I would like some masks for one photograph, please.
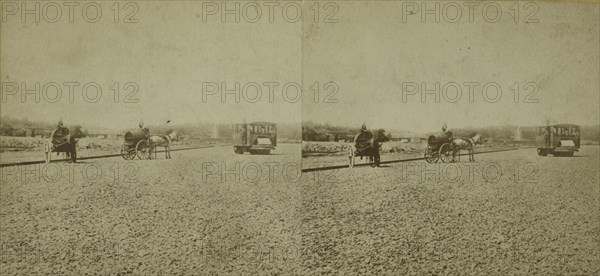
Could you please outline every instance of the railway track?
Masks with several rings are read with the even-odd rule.
[[[7,163],[0,163],[0,167],[20,166],[25,165],[42,164],[46,162],[43,160],[37,160],[33,161],[26,161]],[[100,155],[85,157],[78,157],[77,160],[85,160],[105,158],[115,157],[119,157],[122,155],[119,153],[115,154]],[[194,150],[196,149],[211,148],[215,146],[198,146],[194,147],[175,149],[171,149],[170,152],[179,151]],[[50,161],[52,162],[69,161],[66,159],[57,159]],[[160,150],[156,153],[161,153],[165,152],[165,150]]]
[[[318,167],[302,169],[301,172],[311,172],[329,170],[341,169],[345,168],[349,168],[349,165],[335,165],[337,166],[332,166]],[[384,161],[380,162],[380,164],[385,164],[417,161],[426,159],[423,157],[419,157],[417,158],[412,158],[392,160]],[[494,150],[482,152],[477,152],[473,154],[481,154],[501,152],[507,151],[511,151],[520,149],[531,148],[529,147],[524,147],[522,148],[516,148],[504,149]],[[362,164],[355,164],[354,167],[365,166],[370,166],[374,163],[364,163]],[[460,156],[466,156],[469,154],[465,153],[466,154],[460,154]]]
[[[337,165],[333,166],[329,166],[302,169],[301,172],[309,172],[329,170],[341,169],[350,167],[348,165]],[[0,167],[20,166],[25,165],[42,164],[46,162],[43,160],[38,160],[34,161],[27,161],[7,163],[0,163]],[[385,164],[416,161],[424,160],[424,157],[420,157],[416,158],[413,158],[383,161],[379,164]],[[116,157],[121,156],[120,152],[119,154],[113,154],[101,155],[85,157],[78,158],[78,160],[85,160],[105,158]],[[182,151],[200,149],[207,148],[211,148],[215,146],[199,146],[197,147],[193,147],[177,149],[173,149],[170,151]],[[507,149],[496,150],[481,152],[477,152],[474,154],[481,154],[492,153],[522,149],[525,148],[513,148]],[[373,163],[364,163],[360,164],[355,164],[354,167],[367,166],[371,166]],[[52,162],[69,161],[66,159],[58,159],[50,161]],[[161,154],[165,150],[161,150],[156,152]],[[459,154],[462,156],[466,156],[468,154]]]

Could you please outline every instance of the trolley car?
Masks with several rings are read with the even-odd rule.
[[[556,156],[573,156],[575,152],[580,150],[580,126],[573,124],[557,124],[555,125],[550,125],[537,127],[538,134],[536,140],[538,144],[537,151],[538,155],[542,156],[546,156],[549,154]]]
[[[252,122],[254,123],[233,124],[233,132],[232,136],[234,145],[233,148],[235,153],[240,154],[247,152],[254,154],[270,154],[270,150],[275,150],[277,143],[277,131],[276,124],[268,122]]]

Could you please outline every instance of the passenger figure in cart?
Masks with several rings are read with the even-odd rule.
[[[149,138],[149,128],[144,125],[143,121],[140,121],[139,124],[139,128],[144,134],[144,138],[147,139]]]
[[[446,134],[448,137],[450,141],[451,141],[453,137],[452,133],[448,128],[446,123],[444,123],[442,127],[442,132]]]

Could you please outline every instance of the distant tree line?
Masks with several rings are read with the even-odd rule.
[[[27,119],[21,119],[13,118],[9,116],[4,116],[0,118],[0,135],[5,136],[36,136],[40,135],[45,136],[49,136],[52,130],[56,129],[57,123],[44,122],[38,121],[31,121]],[[66,125],[69,129],[75,133],[79,133],[80,137],[84,137],[87,136],[88,132],[87,130],[83,129],[81,125]]]
[[[329,124],[323,124],[315,123],[311,121],[307,121],[302,123],[302,141],[332,141],[347,140],[352,139],[355,134],[359,133],[360,128],[356,128],[341,126],[336,126]]]
[[[453,136],[467,136],[472,133],[479,133],[482,137],[503,140],[514,140],[517,133],[517,126],[506,125],[508,126],[485,127],[481,128],[473,128],[453,129]],[[600,125],[590,126],[592,125],[585,125],[580,127],[581,135],[582,140],[600,141]],[[539,135],[537,127],[520,127],[520,140],[536,140],[536,137]]]
[[[162,124],[148,124],[147,126],[152,134],[168,134],[176,130],[178,135],[187,137],[189,139],[230,139],[233,133],[232,124],[197,123],[175,124],[166,122]],[[50,131],[56,128],[57,122],[51,123],[52,122],[31,121],[27,119],[18,119],[7,116],[0,117],[0,135],[5,136],[23,136],[32,135],[31,130],[36,130],[34,135],[49,135]],[[277,124],[278,137],[296,140],[301,140],[301,131],[299,123],[295,124]],[[86,136],[89,134],[87,129],[83,129],[81,125],[64,125],[74,131],[80,131]],[[128,130],[138,128],[138,124],[134,124],[131,128],[111,131],[124,132]]]
[[[581,131],[581,139],[586,140],[599,141],[600,143],[600,125],[597,125],[593,126],[582,126]]]
[[[313,141],[339,141],[350,140],[360,131],[359,127],[336,126],[329,124],[322,124],[309,121],[300,124],[277,124],[278,137],[296,140]],[[165,123],[160,125],[149,125],[151,133],[162,134],[167,134],[173,131],[178,131],[179,135],[184,135],[191,139],[208,139],[212,138],[231,139],[233,130],[231,124],[196,123],[192,124],[169,124]],[[3,115],[0,119],[0,135],[5,136],[26,136],[27,129],[52,131],[56,127],[56,123],[36,121],[31,121],[27,119],[18,119]],[[478,133],[485,138],[490,138],[502,140],[514,140],[517,130],[517,126],[509,125],[501,126],[473,128],[466,128],[452,129],[454,136],[469,136],[473,133]],[[600,141],[600,125],[586,125],[581,127],[581,138],[585,140]],[[520,127],[521,140],[535,140],[538,133],[536,127]],[[89,133],[87,130],[82,128],[81,125],[67,125],[67,127],[81,129],[85,136]],[[131,127],[137,129],[137,125]],[[392,136],[388,132],[387,136]]]
[[[151,133],[166,134],[173,131],[177,131],[179,135],[187,136],[190,139],[231,139],[233,134],[233,124],[194,123],[196,124],[177,124],[171,126],[167,124],[163,125],[150,125],[149,128]],[[277,124],[277,136],[280,138],[285,138],[295,140],[300,140],[301,138],[300,124]]]
[[[349,141],[353,140],[355,136],[360,132],[360,127],[356,127],[336,126],[329,124],[323,124],[315,123],[311,121],[307,121],[302,123],[302,141]],[[385,130],[383,129],[375,129],[371,130],[373,134],[378,133]],[[391,133],[385,132],[386,140],[391,140]]]
[[[360,130],[358,127],[335,126],[330,124],[322,124],[310,121],[302,123],[302,140],[307,141],[335,141],[352,139]],[[451,129],[455,137],[468,137],[476,133],[480,134],[483,138],[490,138],[500,140],[514,140],[517,133],[518,126],[509,125],[503,126],[484,127],[474,128],[463,128]],[[600,141],[600,124],[593,126],[581,126],[581,137],[585,140]],[[535,140],[538,133],[536,127],[520,127],[519,131],[521,140]],[[425,137],[431,133],[426,133],[421,136]],[[391,136],[389,132],[387,136]]]

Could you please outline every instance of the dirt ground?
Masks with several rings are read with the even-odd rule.
[[[76,164],[62,163],[2,168],[2,182],[0,192],[0,209],[2,252],[0,271],[2,275],[34,275],[38,272],[60,275],[128,275],[220,274],[253,275],[258,273],[273,274],[292,274],[299,262],[299,240],[295,229],[299,228],[300,216],[296,208],[300,203],[296,187],[300,172],[300,146],[280,144],[271,155],[236,155],[231,147],[220,147],[174,152],[171,159],[125,161],[118,158],[86,160]]]
[[[328,274],[350,275],[367,274],[390,275],[598,275],[600,271],[600,195],[598,171],[600,149],[596,146],[585,147],[572,158],[538,157],[533,149],[476,155],[476,163],[441,164],[429,165],[424,162],[386,164],[382,168],[359,167],[351,169],[305,173],[300,176],[300,145],[280,144],[271,155],[236,155],[230,146],[173,152],[171,159],[125,161],[119,158],[85,160],[78,164],[60,163],[2,168],[0,191],[1,275],[97,275],[305,275]]]
[[[304,174],[302,184],[302,216],[303,272],[332,273],[338,271],[340,275],[363,274],[392,275],[598,275],[600,271],[600,226],[599,147],[584,147],[574,158],[539,157],[533,149],[476,155],[476,163],[444,164],[427,164],[423,161],[411,163],[394,163],[381,168],[362,167]]]

